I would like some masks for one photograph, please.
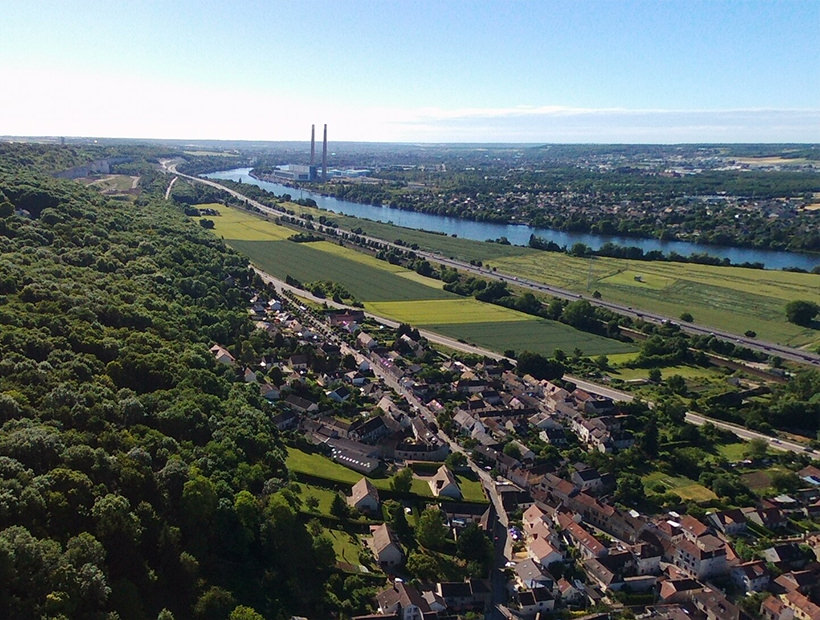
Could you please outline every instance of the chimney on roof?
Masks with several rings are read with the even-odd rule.
[[[322,178],[323,182],[327,182],[327,124],[324,124],[323,150],[322,165]]]
[[[313,166],[315,162],[315,125],[311,124],[311,146],[310,165]]]

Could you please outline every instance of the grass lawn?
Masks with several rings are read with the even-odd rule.
[[[302,473],[323,478],[329,481],[353,485],[361,479],[363,475],[353,470],[343,466],[322,455],[307,453],[296,448],[289,447],[286,462],[288,469],[296,473]],[[428,498],[433,496],[429,486],[425,480],[414,477],[412,481],[411,492],[418,496]],[[367,477],[378,490],[390,490],[390,478],[375,478]],[[329,495],[332,502],[332,492],[328,491]],[[320,497],[320,509],[322,498]]]
[[[509,349],[519,352],[526,350],[550,356],[557,347],[571,353],[577,346],[586,355],[595,355],[635,351],[634,345],[602,337],[577,330],[564,324],[543,319],[536,319],[530,321],[439,324],[431,326],[433,330],[448,336],[499,352]]]
[[[712,367],[705,367],[690,365],[677,365],[661,368],[662,378],[665,379],[673,375],[679,375],[687,379],[701,378],[721,380],[724,376],[719,371]],[[612,377],[621,379],[625,381],[640,379],[647,379],[650,369],[646,368],[639,368],[617,367],[607,373]],[[610,362],[612,366],[612,360],[610,357]]]
[[[457,475],[456,477],[462,492],[463,500],[468,502],[487,503],[487,499],[485,495],[483,487],[480,481],[469,478],[462,475]]]
[[[397,275],[387,270],[339,256],[302,244],[289,241],[250,241],[233,239],[228,241],[231,246],[248,257],[263,270],[282,279],[289,275],[305,283],[318,280],[336,281],[361,301],[397,301],[439,299],[457,299],[456,295]]]
[[[364,305],[369,312],[414,325],[422,325],[430,327],[440,324],[502,322],[537,321],[537,317],[499,306],[482,302],[472,298],[457,297],[452,299],[437,299],[406,301],[369,302]]]
[[[653,491],[655,486],[659,483],[663,485],[667,491],[670,491],[676,494],[684,500],[692,500],[697,502],[715,499],[718,497],[711,490],[700,484],[688,478],[681,476],[676,476],[657,471],[643,477],[644,487],[649,491]]]
[[[748,443],[744,442],[733,442],[735,443],[722,444],[718,446],[718,453],[729,462],[738,462],[742,461],[746,458],[745,453],[749,447]]]
[[[326,530],[333,542],[333,546],[337,561],[345,562],[354,566],[360,566],[359,554],[363,546],[358,537],[343,530],[330,529]]]
[[[303,509],[307,510],[307,506],[304,503],[308,496],[315,496],[319,501],[318,512],[324,515],[330,515],[330,507],[335,495],[333,491],[321,487],[299,483],[303,490],[300,495],[303,501]]]
[[[588,291],[599,290],[603,299],[676,317],[686,310],[693,315],[696,323],[737,332],[753,329],[762,338],[799,346],[819,341],[817,332],[786,322],[784,309],[785,303],[795,299],[816,299],[818,294],[818,276],[814,274],[665,262],[635,261],[602,257],[578,258],[558,253],[543,252],[495,259],[493,263],[501,270],[578,291]],[[641,275],[641,281],[634,280],[637,275]]]

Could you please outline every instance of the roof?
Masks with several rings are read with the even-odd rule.
[[[366,497],[371,496],[378,502],[379,500],[378,491],[366,477],[362,477],[352,488],[351,493],[350,500],[354,505],[357,504]]]
[[[455,477],[446,465],[442,465],[437,471],[430,481],[430,485],[435,495],[448,486],[453,485],[458,489],[458,484]]]
[[[380,609],[385,612],[393,612],[414,605],[424,613],[431,611],[427,602],[416,588],[402,582],[397,582],[391,587],[377,594],[376,598]]]
[[[517,576],[524,582],[550,580],[551,578],[544,573],[540,565],[533,560],[529,558],[528,559],[517,563],[514,569]]]
[[[536,556],[540,560],[545,558],[554,553],[558,553],[561,555],[559,551],[553,547],[545,538],[537,538],[530,543],[529,546],[530,552]]]
[[[372,527],[371,531],[372,537],[372,546],[375,552],[379,553],[391,545],[399,547],[398,541],[393,533],[387,524],[380,524],[380,525]]]

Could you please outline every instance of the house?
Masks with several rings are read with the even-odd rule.
[[[744,592],[754,592],[761,591],[767,588],[770,580],[770,574],[764,562],[759,560],[742,563],[732,568],[730,576],[733,583]]]
[[[235,359],[226,349],[219,345],[215,344],[210,348],[210,352],[214,355],[216,361],[223,364],[228,365],[232,365],[235,363]]]
[[[697,539],[710,533],[709,527],[705,524],[690,515],[683,515],[679,521],[679,526],[684,537],[691,542],[695,542]]]
[[[766,507],[760,508],[749,507],[741,509],[748,521],[769,529],[779,529],[788,526],[788,519],[784,513],[779,509],[775,507]]]
[[[551,588],[553,584],[553,578],[544,572],[543,566],[529,558],[519,562],[515,565],[514,570],[516,577],[516,581],[525,589],[532,589],[542,587]]]
[[[708,522],[719,531],[728,536],[733,536],[744,533],[747,528],[747,519],[745,514],[739,509],[732,509],[711,513],[706,516]]]
[[[594,494],[599,493],[603,488],[603,482],[600,473],[594,468],[586,466],[579,466],[572,474],[570,478],[574,485],[584,492],[588,491]]]
[[[428,483],[435,497],[450,497],[454,499],[461,499],[462,494],[455,477],[446,465],[442,465]]]
[[[385,419],[381,416],[377,416],[364,421],[359,421],[351,425],[349,432],[349,438],[366,443],[374,444],[380,439],[390,434],[390,429],[385,422]]]
[[[796,591],[791,591],[779,596],[780,600],[787,609],[792,612],[793,616],[796,620],[820,620],[820,607],[805,595]],[[782,620],[782,616],[777,620]]]
[[[562,600],[567,604],[579,604],[583,599],[583,587],[581,583],[577,586],[569,582],[566,578],[561,578],[556,585],[557,590],[560,594]]]
[[[673,559],[673,564],[683,571],[701,580],[721,576],[728,571],[726,546],[723,542],[711,535],[707,535],[700,538],[695,542],[685,539],[676,543]]]
[[[351,494],[347,499],[347,505],[364,513],[376,513],[379,509],[379,498],[378,491],[367,478],[363,477],[352,487]]]
[[[318,411],[318,404],[312,401],[294,394],[290,394],[281,402],[291,409],[301,413],[308,413]]]
[[[608,549],[580,525],[573,520],[572,517],[565,513],[560,513],[557,517],[559,523],[562,529],[562,534],[567,543],[576,547],[583,558],[599,558],[608,554]]]
[[[548,588],[537,588],[536,589],[523,591],[517,593],[517,610],[519,615],[524,616],[534,616],[539,613],[550,613],[554,608],[555,604],[555,600]]]
[[[294,428],[298,425],[299,417],[295,411],[289,410],[285,410],[272,417],[272,421],[278,430],[282,431]]]
[[[805,566],[807,559],[797,543],[792,542],[786,543],[778,544],[766,549],[762,552],[763,558],[766,562],[770,562],[782,570],[798,570]]]
[[[399,620],[423,620],[426,614],[430,614],[431,610],[428,603],[417,589],[398,580],[390,587],[376,595],[376,599],[380,614],[395,614]]]
[[[660,583],[659,596],[659,600],[665,603],[682,602],[688,600],[694,592],[698,592],[702,590],[704,586],[699,581],[689,578],[667,579]]]
[[[344,402],[352,395],[350,390],[347,386],[343,385],[325,393],[331,400],[338,402]]]
[[[482,610],[491,602],[491,592],[487,583],[483,580],[473,578],[463,582],[440,582],[436,584],[436,592],[445,602],[448,609],[459,612],[469,610]]]
[[[384,568],[392,568],[401,565],[404,555],[398,540],[390,529],[388,525],[384,523],[376,526],[370,526],[371,538],[368,539],[368,544],[376,559],[380,566]]]
[[[306,354],[293,354],[289,359],[288,363],[291,369],[295,371],[307,370],[309,366],[310,357]]]
[[[361,330],[357,337],[357,343],[363,348],[369,350],[373,349],[378,346],[378,342],[372,337],[368,334]]]
[[[259,386],[259,390],[262,397],[271,402],[278,400],[280,396],[280,390],[275,386],[269,383],[264,383]]]
[[[527,549],[528,556],[532,559],[548,569],[549,565],[555,562],[561,562],[564,558],[563,554],[544,537],[539,536],[530,542]]]
[[[704,589],[692,595],[692,602],[696,609],[702,613],[709,620],[751,620],[751,617],[727,599],[721,592],[708,588]]]

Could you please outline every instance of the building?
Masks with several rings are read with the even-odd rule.
[[[392,568],[401,565],[403,561],[404,554],[398,540],[390,529],[387,524],[382,524],[371,527],[371,538],[367,541],[379,565],[385,568]]]
[[[351,495],[347,497],[347,502],[349,506],[358,510],[364,513],[376,513],[379,508],[379,496],[377,490],[367,478],[364,477],[352,487]]]
[[[435,498],[443,496],[461,500],[462,494],[455,477],[445,465],[442,465],[435,474],[429,481],[429,485]]]

